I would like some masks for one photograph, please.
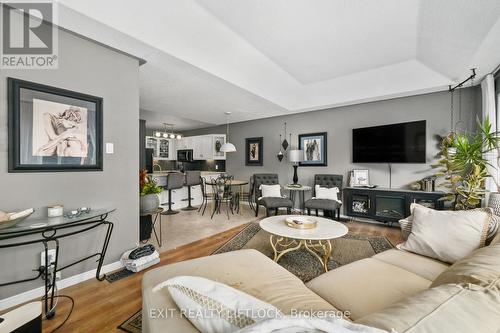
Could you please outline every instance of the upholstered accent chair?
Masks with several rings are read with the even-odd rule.
[[[311,215],[311,209],[315,209],[316,215],[318,215],[318,210],[323,210],[324,213],[329,212],[333,218],[340,220],[340,213],[341,203],[334,200],[326,199],[310,199],[305,202],[305,208],[307,209],[308,215]],[[314,178],[313,196],[316,196],[315,189],[316,185],[323,187],[331,188],[336,187],[339,189],[339,200],[343,199],[342,198],[342,187],[343,177],[342,175],[328,174],[316,174]]]
[[[262,194],[260,188],[261,185],[274,185],[279,184],[279,179],[277,174],[254,174],[253,177],[254,195],[256,207],[255,210],[255,216],[258,217],[259,208],[259,204],[265,207],[267,216],[269,216],[271,210],[275,210],[275,213],[277,216],[279,208],[286,208],[289,215],[293,204],[290,198],[284,197],[267,197],[261,198]]]

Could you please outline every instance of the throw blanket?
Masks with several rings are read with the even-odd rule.
[[[284,317],[279,319],[271,319],[260,322],[237,331],[236,333],[388,333],[387,331],[350,322],[346,320],[338,318],[326,318],[324,319],[312,317],[303,318],[289,317]],[[396,333],[393,329],[392,333]]]

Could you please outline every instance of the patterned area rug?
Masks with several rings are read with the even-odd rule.
[[[340,238],[332,240],[332,255],[328,264],[329,271],[330,270],[355,261],[373,256],[373,255],[393,248],[392,244],[384,237],[365,236],[352,234],[348,234]],[[216,254],[233,251],[241,249],[256,249],[270,258],[273,258],[274,253],[269,241],[269,234],[260,228],[259,223],[250,223],[247,227],[212,254]],[[318,260],[305,249],[302,249],[285,254],[278,263],[303,281],[306,282],[325,272]]]
[[[120,329],[126,332],[131,333],[141,333],[142,331],[142,309],[141,309],[129,318],[119,326],[118,325],[118,329]]]
[[[341,237],[332,241],[332,255],[328,264],[329,271],[330,270],[358,260],[370,257],[377,253],[393,248],[392,244],[384,237],[365,236],[350,234]],[[253,222],[248,224],[242,231],[213,253],[211,254],[218,254],[243,249],[256,249],[272,259],[273,251],[269,241],[269,234],[261,229],[258,223]],[[305,250],[301,250],[291,252],[286,254],[280,259],[279,264],[301,279],[302,281],[306,282],[324,273],[324,270],[319,262],[315,257]],[[140,333],[142,330],[142,314],[140,310],[124,322],[118,328],[126,332],[133,333]]]

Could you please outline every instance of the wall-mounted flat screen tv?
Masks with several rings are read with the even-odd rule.
[[[353,163],[426,163],[426,120],[420,121],[402,123],[378,126],[353,129]]]

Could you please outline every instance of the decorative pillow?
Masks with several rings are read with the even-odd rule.
[[[273,185],[267,185],[261,184],[259,188],[261,191],[261,197],[281,197],[281,187],[279,184]]]
[[[200,277],[188,276],[179,276],[163,282],[157,285],[153,288],[153,292],[158,292],[163,288],[167,288],[172,298],[180,309],[183,315],[202,333],[224,333],[234,332],[245,327],[267,319],[280,317],[281,313],[277,308],[254,297],[224,284]]]
[[[333,200],[339,202],[340,202],[339,198],[338,197],[339,192],[340,192],[338,187],[329,188],[325,187],[321,187],[320,185],[315,185],[315,198],[320,199],[326,199]]]
[[[416,204],[412,204],[413,217],[412,230],[407,240],[400,248],[404,250],[440,260],[445,262],[452,263],[468,255],[478,248],[485,246],[486,237],[492,214],[492,210],[488,208],[470,210],[468,211],[438,211]]]
[[[497,235],[500,225],[500,217],[496,215],[492,215],[492,218],[488,230],[485,245],[489,245]],[[404,240],[407,240],[411,232],[413,220],[413,216],[411,215],[404,219],[398,221],[401,229],[402,235]],[[413,214],[413,211],[410,212]],[[500,237],[499,240],[500,242]]]
[[[403,239],[406,240],[407,240],[412,230],[413,216],[411,215],[406,218],[398,221],[399,223]]]
[[[326,318],[308,317],[287,317],[289,316],[277,319],[269,319],[237,331],[236,333],[317,333],[321,332],[344,333],[387,333],[387,331],[354,323],[341,318],[324,316]]]
[[[500,223],[500,217],[496,215],[492,215],[491,223],[490,224],[487,235],[486,241],[486,245],[487,245],[491,244],[496,237],[499,237],[496,235],[500,235],[499,231]]]
[[[471,255],[467,256],[456,262],[440,274],[432,283],[431,288],[441,285],[446,284],[472,283],[483,287],[487,287],[492,284],[500,282],[500,244],[496,244],[481,248],[473,252]]]

